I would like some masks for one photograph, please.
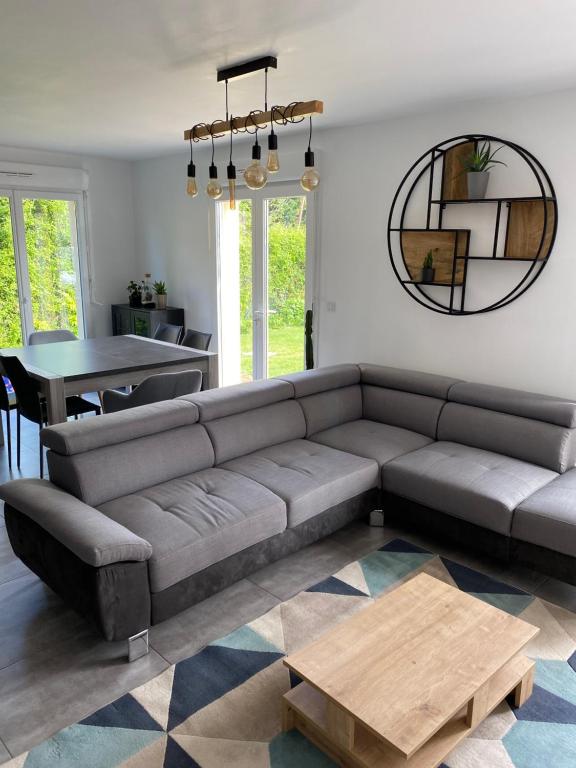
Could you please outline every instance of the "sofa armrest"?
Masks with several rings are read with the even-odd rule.
[[[8,504],[34,521],[88,565],[98,567],[124,561],[146,561],[152,554],[151,544],[109,518],[96,509],[84,503],[46,480],[30,479],[18,479],[0,486],[0,497]]]

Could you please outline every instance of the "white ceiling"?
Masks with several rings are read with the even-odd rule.
[[[369,121],[470,98],[514,95],[576,86],[576,0],[325,0],[22,0],[0,0],[0,144],[135,158],[173,151],[182,147],[182,130],[196,122],[212,120],[224,114],[224,85],[216,83],[215,68],[269,53],[279,55],[279,69],[270,73],[270,102],[279,103],[317,98],[325,101],[325,113],[317,127]],[[230,107],[238,115],[263,105],[261,74],[230,84]]]

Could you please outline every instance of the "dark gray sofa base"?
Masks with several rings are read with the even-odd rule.
[[[150,594],[147,562],[122,562],[98,568],[87,565],[34,521],[7,504],[4,512],[8,535],[15,554],[71,607],[93,623],[108,641],[123,640],[188,608],[263,567],[330,534],[354,520],[365,516],[378,504],[379,492],[373,489],[333,507],[294,528],[285,531],[221,561],[158,593]]]
[[[403,498],[384,492],[382,496],[382,507],[384,511],[385,524],[392,524],[408,531],[413,530],[422,531],[442,542],[449,540],[467,550],[487,555],[506,564],[515,564],[534,569],[554,578],[576,585],[576,558],[533,544],[508,537]]]
[[[4,508],[5,522],[10,542],[16,555],[74,610],[90,620],[108,641],[123,640],[150,626],[151,610],[147,566],[146,562],[120,562],[98,568],[87,565],[39,525],[24,514],[7,504]]]

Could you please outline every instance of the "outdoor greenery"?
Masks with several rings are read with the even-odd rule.
[[[273,376],[302,369],[304,365],[304,335],[306,256],[306,197],[273,198],[268,204],[268,280],[269,308],[272,312],[268,317],[268,343],[269,375]],[[250,378],[252,373],[252,208],[251,201],[245,200],[239,202],[240,216],[240,290],[242,379]]]
[[[74,243],[72,237],[75,225],[73,203],[63,200],[23,199],[24,227],[34,326],[35,330],[68,329],[78,334],[78,322],[76,298],[76,273],[74,263]],[[22,339],[9,198],[0,197],[0,346],[21,346]]]

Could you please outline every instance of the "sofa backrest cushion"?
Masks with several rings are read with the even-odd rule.
[[[456,442],[512,457],[562,473],[573,466],[576,460],[576,449],[575,430],[559,425],[538,420],[459,403],[448,402],[442,411],[438,429],[438,440]]]
[[[177,400],[159,402],[93,418],[85,419],[58,424],[43,429],[41,434],[43,445],[63,455],[72,455],[92,450],[97,448],[125,442],[149,435],[155,435],[161,432],[196,423],[199,415],[195,405]]]
[[[432,438],[436,438],[439,417],[450,389],[458,380],[447,377],[415,371],[374,365],[360,365],[363,397],[363,418],[411,430]]]
[[[299,398],[297,402],[302,408],[306,421],[307,431],[305,435],[309,436],[316,433],[344,423],[362,418],[362,391],[359,384],[342,387]]]
[[[205,426],[213,445],[217,464],[227,461],[282,442],[305,437],[306,427],[303,411],[295,400],[281,402],[206,422]]]
[[[199,421],[203,423],[235,414],[237,414],[286,400],[294,397],[294,388],[290,383],[278,380],[258,380],[252,382],[203,391],[198,393],[182,396],[179,400],[193,404],[199,410]]]
[[[489,385],[461,382],[453,386],[450,390],[448,399],[453,402],[474,406],[570,428],[576,428],[576,402],[550,396]]]
[[[51,481],[91,506],[96,506],[111,500],[175,478],[180,476],[211,467],[214,463],[214,453],[210,439],[204,427],[198,423],[138,437],[132,440],[105,445],[71,455],[50,450],[47,455]],[[94,422],[107,417],[98,417],[87,421]]]
[[[340,365],[328,366],[285,375],[276,379],[290,383],[293,387],[295,397],[300,398],[327,391],[354,385],[360,383],[360,368],[354,364],[342,364]]]

